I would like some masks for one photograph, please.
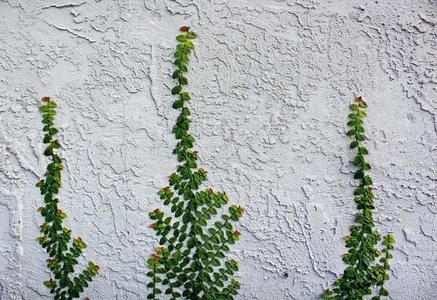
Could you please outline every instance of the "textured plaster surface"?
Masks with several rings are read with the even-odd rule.
[[[360,95],[369,102],[368,141],[377,205],[375,216],[381,233],[393,232],[398,240],[389,287],[393,299],[437,300],[437,128],[436,124],[437,102],[437,2],[425,0],[334,0],[227,0],[119,0],[115,1],[95,0],[0,0],[0,299],[49,299],[48,291],[41,282],[50,277],[45,267],[46,256],[35,240],[41,219],[36,210],[43,203],[34,184],[45,170],[38,98],[48,94],[59,101],[59,125],[65,163],[62,207],[69,215],[67,224],[89,244],[84,256],[101,265],[101,274],[86,292],[93,299],[146,299],[146,261],[156,242],[149,227],[147,212],[161,205],[155,193],[167,183],[167,177],[175,168],[176,162],[171,153],[176,141],[169,132],[177,114],[171,108],[172,97],[169,92],[175,36],[180,25],[192,25],[200,36],[189,76],[192,95],[193,125],[202,164],[209,172],[209,185],[228,192],[232,202],[245,206],[246,214],[240,225],[242,240],[230,253],[241,261],[240,279],[243,286],[238,299],[315,299],[344,269],[340,256],[344,249],[342,237],[347,233],[354,214],[351,154],[345,133],[349,102]]]

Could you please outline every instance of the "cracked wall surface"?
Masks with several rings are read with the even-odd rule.
[[[191,25],[199,35],[189,74],[194,133],[202,164],[209,172],[209,185],[228,192],[232,201],[245,207],[246,213],[240,225],[242,239],[230,254],[240,260],[242,289],[237,299],[316,299],[344,269],[340,256],[345,250],[343,239],[354,216],[352,166],[346,131],[348,105],[355,96],[361,96],[369,103],[368,140],[377,205],[375,215],[380,233],[394,233],[398,241],[393,262],[393,276],[388,286],[395,300],[437,300],[437,118],[437,2],[425,0],[143,0],[52,0],[0,0],[0,299],[51,299],[42,282],[50,277],[45,266],[46,256],[36,241],[41,218],[36,210],[43,202],[34,185],[46,167],[38,108],[40,96],[53,96],[59,103],[58,125],[65,165],[61,207],[68,213],[68,225],[89,244],[84,257],[101,265],[101,274],[86,291],[90,299],[146,299],[146,261],[156,242],[147,213],[161,204],[155,192],[167,184],[167,177],[175,168],[176,162],[171,152],[176,142],[170,132],[177,113],[171,108],[173,98],[170,94],[174,38],[180,25]]]

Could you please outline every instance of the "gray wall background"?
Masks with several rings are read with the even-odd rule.
[[[370,105],[367,125],[377,207],[375,214],[380,233],[394,232],[398,241],[393,262],[393,275],[389,285],[393,299],[437,299],[437,262],[436,135],[437,79],[436,68],[437,2],[425,0],[355,1],[345,0],[249,0],[167,0],[143,1],[65,0],[53,1],[27,0],[0,0],[0,299],[48,299],[48,291],[41,283],[50,276],[45,267],[46,256],[35,240],[41,220],[36,210],[43,202],[34,185],[46,167],[38,105],[41,96],[50,95],[59,101],[58,125],[66,165],[61,205],[69,215],[67,224],[89,244],[85,256],[101,265],[101,274],[86,292],[93,299],[144,299],[147,292],[146,260],[156,243],[147,213],[161,204],[155,192],[167,184],[167,177],[175,168],[176,162],[171,152],[176,142],[170,132],[176,116],[169,91],[176,34],[180,25],[191,25],[199,35],[189,77],[192,95],[193,125],[202,164],[209,172],[209,185],[230,195],[231,201],[245,207],[246,213],[240,225],[242,239],[231,254],[242,262],[239,277],[243,285],[238,299],[316,299],[344,268],[340,255],[345,251],[343,239],[355,213],[351,160],[353,156],[345,134],[349,102],[361,95]]]

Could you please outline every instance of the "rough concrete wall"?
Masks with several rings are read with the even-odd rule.
[[[436,54],[437,2],[425,0],[355,1],[347,0],[226,0],[119,0],[115,1],[89,0],[0,0],[0,299],[48,299],[48,292],[41,282],[49,277],[45,267],[46,256],[35,240],[41,219],[36,210],[43,202],[34,185],[46,167],[38,108],[40,96],[50,95],[57,99],[65,165],[62,206],[69,214],[68,225],[90,245],[84,254],[102,267],[101,274],[86,292],[93,299],[144,299],[146,294],[146,260],[156,241],[150,229],[147,212],[161,205],[155,193],[167,183],[167,177],[175,168],[176,162],[171,153],[175,143],[170,131],[176,115],[169,90],[173,83],[169,77],[177,30],[180,25],[192,25],[200,36],[189,76],[192,95],[193,125],[202,164],[209,172],[210,185],[229,194],[232,201],[245,207],[247,212],[241,224],[242,239],[231,254],[242,262],[239,277],[243,285],[239,299],[315,299],[344,269],[339,255],[344,251],[343,240],[354,214],[351,154],[345,134],[349,102],[359,95],[369,102],[368,136],[377,207],[375,213],[380,233],[394,232],[398,240],[389,287],[394,299],[437,299],[437,203],[436,194],[437,134],[436,119],[437,95]]]

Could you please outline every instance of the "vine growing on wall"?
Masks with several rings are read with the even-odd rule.
[[[235,205],[229,206],[227,213],[221,213],[219,218],[219,210],[225,207],[229,200],[226,193],[213,191],[212,189],[200,190],[200,186],[207,178],[207,171],[197,165],[198,153],[193,149],[195,140],[189,132],[190,120],[190,110],[185,104],[190,100],[190,96],[183,88],[189,83],[186,74],[191,53],[194,48],[193,40],[198,36],[184,25],[180,30],[184,33],[179,35],[175,38],[179,43],[176,49],[174,62],[176,69],[172,76],[177,82],[176,86],[172,88],[171,93],[177,97],[173,104],[173,108],[181,111],[172,130],[178,142],[173,152],[176,156],[179,163],[176,172],[169,176],[169,186],[161,189],[158,194],[164,205],[169,207],[169,214],[157,209],[148,214],[154,222],[150,227],[154,230],[159,239],[159,245],[148,261],[149,270],[147,274],[150,278],[148,285],[151,291],[147,299],[158,299],[162,293],[169,295],[170,299],[186,298],[191,299],[233,299],[241,284],[233,277],[239,266],[236,260],[226,258],[226,254],[230,249],[230,245],[234,244],[240,237],[240,233],[234,229],[233,223],[238,221],[243,213],[243,209]]]
[[[45,221],[40,227],[41,236],[37,239],[50,257],[47,261],[47,266],[52,275],[51,279],[44,281],[44,285],[50,289],[50,293],[54,294],[54,299],[61,300],[79,298],[80,295],[92,280],[99,273],[99,267],[92,262],[89,262],[87,268],[80,273],[75,272],[75,267],[78,263],[78,259],[86,247],[85,243],[80,237],[72,239],[71,234],[71,230],[63,225],[63,220],[67,217],[66,213],[59,208],[59,203],[58,192],[62,185],[61,178],[61,172],[64,168],[61,157],[57,154],[57,150],[61,147],[60,143],[56,136],[59,130],[54,125],[57,103],[48,97],[43,97],[42,100],[46,103],[39,108],[43,113],[42,123],[44,124],[43,130],[45,134],[43,140],[47,147],[43,154],[48,157],[50,161],[46,168],[45,177],[36,184],[44,198],[44,205],[38,209]]]
[[[357,205],[359,211],[355,218],[355,224],[350,227],[350,235],[345,237],[345,244],[349,251],[343,255],[343,260],[347,266],[342,276],[335,281],[333,289],[326,290],[322,296],[323,299],[336,300],[348,299],[349,300],[361,300],[366,296],[371,295],[373,300],[379,300],[384,296],[388,296],[389,292],[385,286],[386,281],[389,280],[389,273],[390,268],[389,261],[392,257],[391,250],[394,249],[395,239],[393,235],[387,234],[382,240],[382,251],[377,247],[381,240],[381,236],[375,228],[375,225],[372,212],[374,208],[374,195],[372,191],[372,187],[373,182],[368,172],[371,168],[370,164],[366,161],[365,156],[368,155],[368,150],[363,144],[366,139],[364,124],[364,120],[367,115],[366,110],[367,104],[360,96],[350,107],[352,111],[349,115],[349,120],[348,125],[351,129],[346,133],[353,139],[349,147],[356,150],[356,154],[353,164],[359,168],[355,173],[354,178],[360,181],[359,186],[354,189],[354,199]]]

